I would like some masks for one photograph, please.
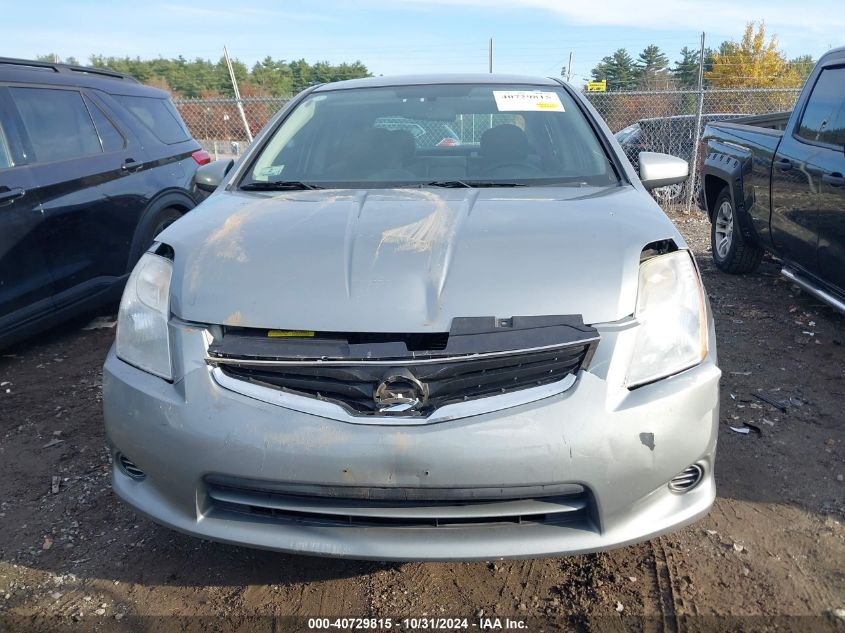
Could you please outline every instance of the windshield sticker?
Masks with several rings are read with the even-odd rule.
[[[550,111],[563,112],[565,111],[559,96],[556,92],[531,91],[493,91],[496,104],[498,110],[503,112],[510,111]]]
[[[281,175],[284,169],[285,165],[277,165],[275,166],[270,166],[260,169],[258,175],[266,178],[270,178]]]

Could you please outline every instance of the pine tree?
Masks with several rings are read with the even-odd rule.
[[[628,52],[624,49],[618,49],[613,55],[604,57],[601,61],[592,71],[593,78],[598,81],[602,80],[606,80],[608,90],[631,90],[636,88],[637,84],[637,74],[634,61]]]
[[[815,61],[811,55],[805,54],[791,59],[788,63],[802,81],[805,81],[812,71],[815,65]]]
[[[680,52],[681,58],[675,62],[675,66],[671,71],[674,78],[681,88],[692,88],[697,87],[699,71],[699,52],[685,46]]]
[[[652,44],[648,46],[641,52],[635,65],[638,87],[642,89],[655,89],[668,87],[669,79],[668,67],[669,63],[668,57],[664,54],[658,46]]]

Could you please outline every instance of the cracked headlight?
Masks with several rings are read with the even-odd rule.
[[[706,357],[708,349],[706,315],[702,284],[689,251],[681,250],[648,259],[640,265],[638,294],[635,316],[639,324],[626,379],[627,388],[632,388],[670,376],[697,365]]]
[[[168,380],[172,379],[172,370],[168,327],[170,287],[172,272],[172,262],[158,255],[145,253],[133,270],[126,285],[119,308],[116,339],[116,354],[122,360],[138,368]]]

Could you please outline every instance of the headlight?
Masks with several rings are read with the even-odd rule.
[[[702,286],[691,256],[687,251],[677,251],[649,259],[641,264],[639,274],[639,287],[635,317],[639,323],[632,356],[627,373],[626,384],[631,388],[669,376],[699,364],[707,355],[707,327]]]
[[[172,371],[168,327],[170,286],[172,274],[172,264],[170,260],[147,252],[141,258],[128,279],[119,307],[116,341],[116,353],[119,358],[138,368],[166,379],[172,379]]]

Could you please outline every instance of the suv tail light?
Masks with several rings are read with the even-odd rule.
[[[192,157],[199,166],[209,164],[211,161],[212,163],[210,154],[206,150],[202,149],[192,153]]]
[[[455,146],[459,143],[457,140],[451,137],[446,137],[437,143],[437,145],[442,147],[447,146]]]

